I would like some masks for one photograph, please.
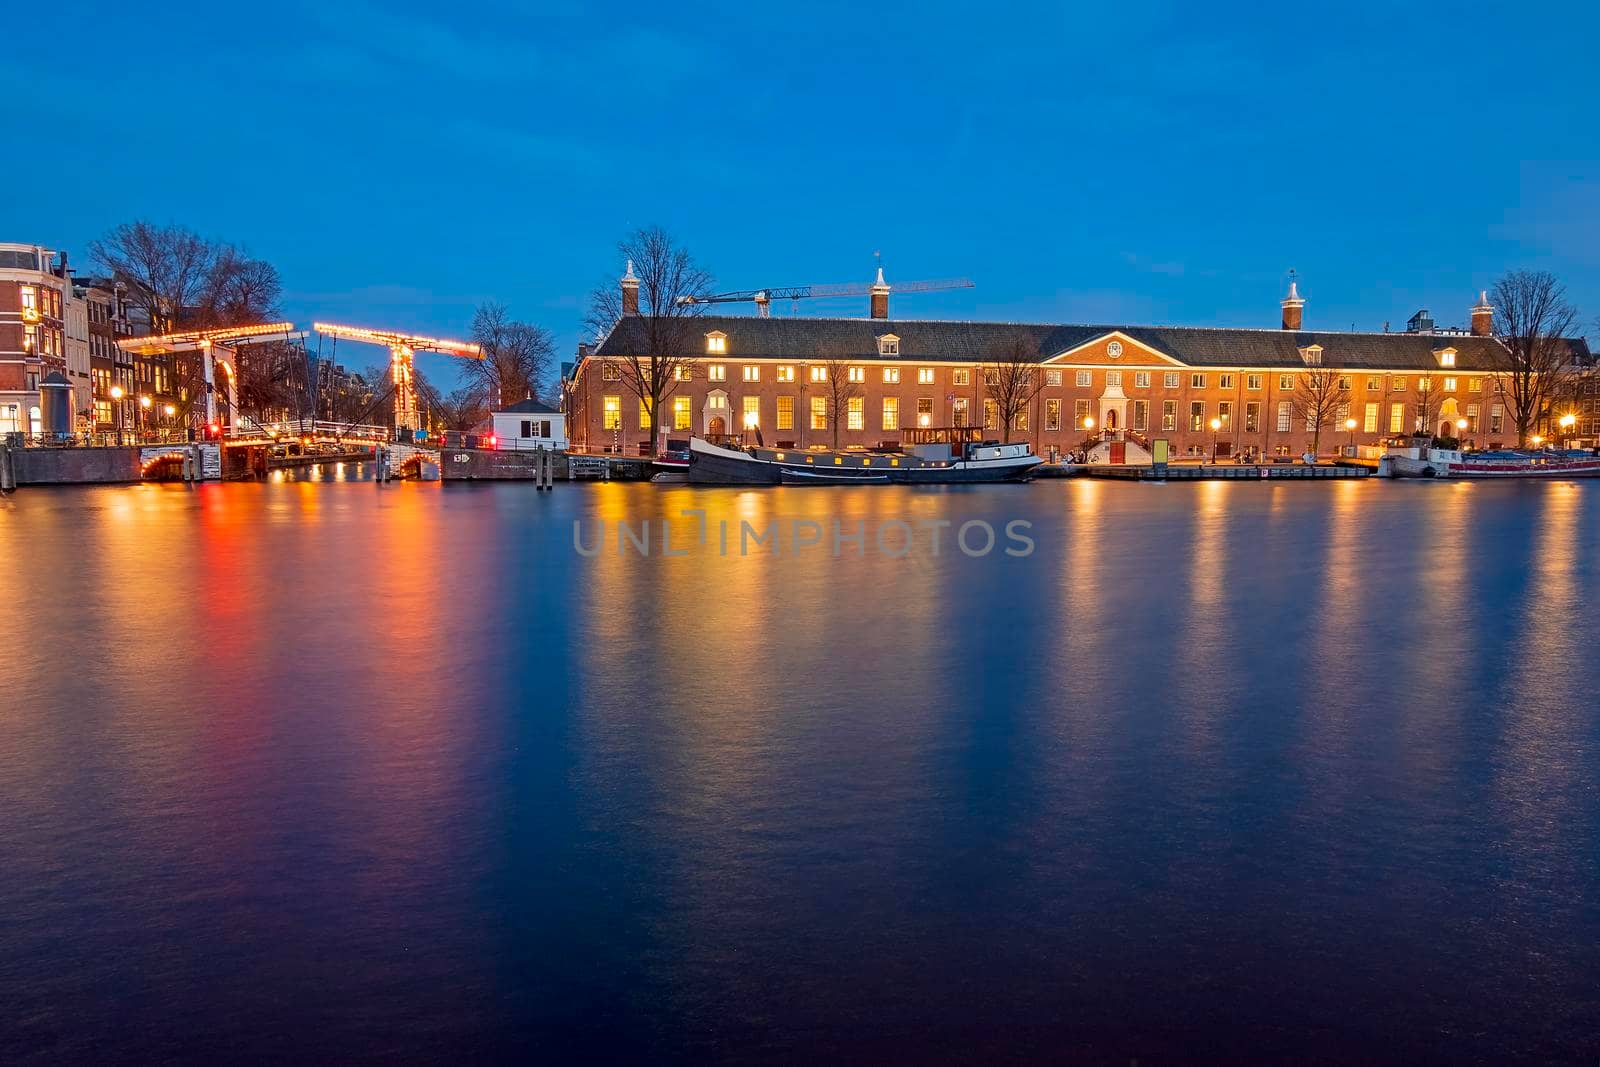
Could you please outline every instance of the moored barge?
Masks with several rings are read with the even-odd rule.
[[[943,484],[999,483],[1025,480],[1042,461],[1026,443],[1005,444],[983,440],[981,427],[947,427],[906,430],[904,446],[876,450],[852,449],[840,451],[747,446],[736,440],[715,441],[696,438],[690,440],[689,483],[702,485]]]

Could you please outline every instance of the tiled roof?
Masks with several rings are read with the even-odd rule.
[[[513,404],[496,409],[495,414],[560,414],[559,409],[550,406],[535,398],[528,398]]]
[[[892,333],[899,338],[899,360],[981,362],[993,345],[1024,335],[1037,346],[1046,360],[1115,331],[1183,363],[1199,367],[1304,367],[1300,349],[1319,344],[1324,367],[1358,370],[1426,370],[1439,368],[1435,350],[1449,347],[1457,350],[1456,370],[1490,371],[1499,342],[1487,337],[1394,333],[1362,333],[1098,324],[1066,325],[945,321],[733,316],[702,316],[695,325],[696,332],[722,331],[727,337],[727,357],[815,359],[823,357],[877,359],[877,337]],[[600,358],[620,356],[642,348],[642,318],[622,318],[595,353]],[[1581,360],[1590,356],[1582,338],[1572,341]]]

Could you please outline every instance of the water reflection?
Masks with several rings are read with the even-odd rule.
[[[1093,1059],[1180,1058],[1194,1039],[1230,1058],[1293,1057],[1308,1033],[1330,1059],[1561,1057],[1587,1035],[1586,981],[1600,968],[1593,843],[1600,835],[1592,620],[1600,497],[1593,486],[1120,484],[1085,481],[987,489],[707,491],[646,486],[377,485],[327,480],[28,492],[0,503],[0,554],[16,564],[3,598],[25,634],[0,661],[0,936],[8,951],[0,1054],[220,1058],[246,1046],[324,1060],[375,1047],[494,1059],[574,1047],[615,1058],[940,1058],[1052,1047]],[[739,527],[835,521],[867,528],[868,551],[738,554]],[[971,559],[950,548],[954,526],[976,519],[1033,523],[1034,556]],[[944,552],[891,558],[870,547],[877,526],[948,519]],[[617,553],[615,523],[649,520],[653,554]],[[572,523],[609,531],[600,555],[573,552]],[[711,543],[695,545],[683,508],[706,509]],[[688,555],[660,555],[662,521]],[[717,522],[730,523],[730,554],[717,552]]]

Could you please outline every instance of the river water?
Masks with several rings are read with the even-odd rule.
[[[26,490],[0,502],[6,649],[0,660],[0,1061],[422,1058],[913,1061],[983,1059],[1593,1062],[1600,1053],[1600,567],[1600,485],[1373,483],[1136,485],[1081,481],[960,489],[700,490],[639,485],[453,486],[288,480],[263,484]],[[650,520],[650,556],[617,533]],[[740,523],[777,536],[740,554]]]

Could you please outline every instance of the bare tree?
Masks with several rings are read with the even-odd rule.
[[[483,402],[493,405],[514,403],[528,397],[540,397],[555,351],[553,335],[541,327],[512,319],[504,305],[490,302],[479,306],[473,317],[470,337],[482,350],[484,359],[465,362],[464,367],[467,380],[479,389]]]
[[[282,286],[273,265],[253,258],[234,246],[209,240],[180,225],[160,226],[141,220],[120,225],[88,246],[92,257],[126,287],[131,303],[145,311],[155,332],[166,333],[185,325],[212,326],[245,324],[264,321],[276,312]]]
[[[1296,376],[1296,385],[1291,401],[1294,418],[1304,420],[1307,430],[1313,434],[1312,455],[1320,455],[1320,435],[1324,427],[1332,424],[1345,395],[1339,388],[1339,376],[1328,368],[1316,367]]]
[[[593,290],[587,324],[596,335],[606,336],[627,318],[626,352],[617,357],[622,382],[639,400],[645,411],[652,449],[658,440],[662,405],[675,392],[680,367],[692,366],[701,338],[696,323],[706,305],[681,303],[683,297],[703,295],[711,288],[712,277],[660,227],[641,228],[617,245],[619,257],[627,262],[637,283],[637,309],[625,308],[622,293],[614,282]]]
[[[1567,302],[1564,288],[1551,273],[1540,271],[1512,271],[1494,285],[1492,301],[1495,306],[1496,334],[1501,343],[1494,354],[1494,375],[1497,389],[1505,394],[1517,432],[1519,447],[1526,447],[1528,437],[1549,413],[1553,400],[1566,392],[1567,379],[1578,370],[1569,340],[1577,321],[1577,310]]]
[[[234,246],[220,246],[207,282],[201,312],[211,325],[227,326],[267,322],[277,315],[281,284],[277,269],[267,261],[251,258]]]
[[[816,384],[825,402],[825,410],[833,448],[836,452],[840,446],[839,439],[840,431],[848,416],[851,400],[863,396],[861,384],[851,379],[851,365],[842,354],[835,352],[820,352],[817,364],[823,368],[824,380]]]
[[[1433,435],[1437,428],[1438,415],[1442,407],[1443,397],[1442,391],[1435,387],[1432,375],[1419,378],[1417,393],[1412,403],[1414,428],[1415,432]]]
[[[431,414],[434,421],[444,430],[467,432],[473,430],[489,418],[489,407],[481,386],[476,384],[459,387],[446,395],[431,384],[425,384],[419,390],[419,396]]]
[[[989,398],[993,400],[1002,433],[1002,443],[1009,443],[1013,426],[1028,409],[1043,387],[1043,377],[1038,368],[1039,347],[1026,334],[1019,333],[997,341],[988,348],[984,377]]]

